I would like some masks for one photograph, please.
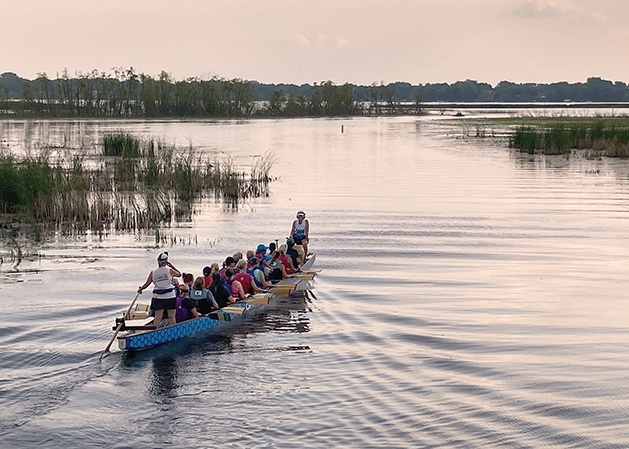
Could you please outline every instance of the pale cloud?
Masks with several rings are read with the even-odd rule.
[[[561,16],[566,17],[575,17],[582,16],[585,14],[584,9],[566,0],[558,0],[554,1],[550,0],[517,0],[513,9],[512,12],[515,16],[523,18],[532,18],[555,17]]]
[[[304,36],[300,34],[294,37],[294,42],[297,47],[306,48],[312,47],[312,45],[310,41]]]
[[[339,36],[338,38],[337,36],[337,47],[340,48],[345,48],[350,46],[349,42],[345,39]]]
[[[587,10],[575,3],[575,1],[565,0],[515,0],[512,12],[513,15],[520,18],[544,18],[557,17],[573,19],[584,19],[602,23],[608,22],[609,18],[600,12],[592,10]]]

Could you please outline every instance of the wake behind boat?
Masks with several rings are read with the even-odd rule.
[[[270,305],[278,304],[286,296],[294,297],[305,296],[307,291],[311,287],[310,282],[318,273],[313,267],[317,256],[312,253],[303,265],[298,273],[275,284],[268,293],[258,293],[227,307],[222,308],[205,315],[168,326],[156,329],[153,316],[149,316],[149,306],[145,304],[138,304],[132,307],[121,317],[116,318],[116,324],[113,328],[117,335],[118,347],[122,350],[136,351],[150,348],[173,341],[204,332],[216,334],[228,331],[236,326],[246,323],[249,318],[265,309]]]

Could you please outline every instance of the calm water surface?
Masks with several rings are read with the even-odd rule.
[[[234,252],[285,237],[297,209],[307,211],[320,274],[307,301],[274,309],[227,336],[193,338],[134,355],[117,351],[100,361],[98,356],[109,340],[114,317],[126,308],[160,252],[151,234],[51,238],[38,247],[43,257],[22,263],[16,271],[8,261],[0,265],[0,439],[2,447],[199,447],[270,448],[545,447],[629,447],[629,301],[629,161],[519,155],[508,150],[505,143],[464,137],[460,123],[429,118],[200,122],[100,122],[94,121],[0,122],[0,142],[6,151],[33,151],[50,144],[60,152],[79,147],[92,152],[95,139],[108,129],[123,129],[230,156],[242,166],[269,149],[277,155],[271,197],[249,202],[234,213],[208,201],[199,205],[192,221],[168,229],[170,258],[179,269],[200,274],[202,267]]]

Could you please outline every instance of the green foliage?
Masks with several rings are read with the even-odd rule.
[[[0,211],[5,222],[12,219],[33,225],[33,231],[40,232],[39,225],[100,230],[107,226],[125,230],[152,227],[169,223],[173,219],[190,219],[193,203],[210,191],[218,199],[236,208],[242,199],[268,195],[269,173],[274,161],[273,155],[269,154],[257,159],[249,174],[235,169],[232,160],[208,159],[197,155],[192,147],[183,152],[152,139],[142,140],[124,131],[104,135],[103,151],[108,157],[100,161],[86,161],[83,155],[74,155],[68,160],[51,161],[45,157],[33,157],[17,158],[11,155],[0,154]]]
[[[309,104],[304,109],[294,109],[294,115],[322,115],[317,99],[324,101],[321,95],[313,92],[329,82],[311,84],[264,84],[238,79],[213,78],[208,80],[193,78],[177,81],[164,71],[155,77],[142,73],[138,74],[132,67],[128,69],[114,68],[110,74],[94,70],[85,74],[78,72],[71,78],[65,70],[53,80],[41,72],[35,80],[22,79],[10,71],[0,75],[0,99],[20,99],[20,102],[4,102],[14,113],[26,116],[144,117],[169,116],[215,117],[245,116],[257,113],[254,100],[270,101],[274,91],[281,91],[286,98],[307,98]],[[568,100],[574,102],[629,102],[629,86],[623,82],[591,77],[584,83],[557,82],[552,84],[500,82],[496,86],[470,79],[453,83],[433,83],[413,85],[407,82],[376,83],[366,86],[349,84],[354,102],[368,102],[374,105],[388,104],[394,109],[402,102],[414,102],[419,98],[424,102],[562,102]],[[272,108],[264,114],[277,116],[277,108]],[[377,113],[374,106],[369,112]],[[392,113],[390,109],[381,112]],[[302,103],[296,100],[293,105]]]
[[[272,92],[267,105],[256,113],[260,115],[281,116],[289,117],[292,116],[345,116],[352,115],[359,111],[357,104],[354,99],[353,90],[352,86],[348,84],[338,86],[330,81],[326,81],[319,84],[315,83],[308,96],[298,96],[292,95],[286,96],[281,90],[276,90]]]
[[[612,122],[608,123],[602,120],[598,120],[594,122],[567,124],[563,122],[553,123],[547,126],[517,126],[510,140],[510,146],[532,154],[538,151],[543,154],[565,154],[570,153],[572,149],[584,149],[600,151],[607,156],[624,158],[629,157],[629,126],[618,126]]]
[[[135,157],[139,157],[140,140],[130,134],[123,131],[119,131],[105,134],[103,138],[103,155],[108,156]]]

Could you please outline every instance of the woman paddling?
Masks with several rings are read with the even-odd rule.
[[[173,277],[178,277],[182,275],[168,260],[168,252],[163,252],[157,257],[158,268],[150,272],[145,283],[137,289],[140,294],[152,283],[154,284],[153,295],[151,305],[151,309],[154,313],[155,317],[154,322],[156,328],[160,328],[164,311],[167,311],[168,321],[168,325],[173,325],[177,322],[175,321],[176,309],[176,294],[173,282]]]

